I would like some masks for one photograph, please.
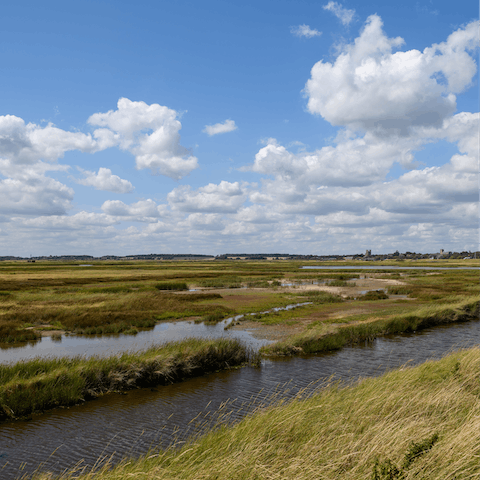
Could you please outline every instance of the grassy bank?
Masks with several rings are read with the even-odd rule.
[[[479,347],[452,354],[439,361],[431,361],[416,367],[396,370],[378,378],[364,380],[355,386],[343,388],[335,385],[307,399],[297,399],[286,404],[260,411],[233,427],[225,427],[192,441],[179,450],[173,449],[151,453],[139,459],[127,461],[113,468],[82,475],[80,480],[173,479],[306,479],[386,480],[419,478],[427,480],[477,478],[480,474],[480,381],[480,351]],[[46,480],[53,477],[39,474],[38,479]]]
[[[190,339],[179,342],[169,343],[138,353],[125,353],[119,356],[84,358],[35,359],[10,365],[0,365],[0,420],[13,419],[59,406],[73,405],[109,392],[122,391],[134,388],[173,383],[182,379],[240,365],[248,361],[250,355],[245,346],[236,340],[224,339],[211,340]]]
[[[324,322],[310,324],[304,331],[281,342],[261,347],[261,353],[267,355],[288,355],[309,354],[335,350],[339,349],[345,346],[356,344],[370,340],[382,335],[395,334],[407,332],[412,332],[433,326],[477,319],[479,318],[479,309],[480,303],[477,296],[473,296],[452,304],[428,305],[406,313],[397,313],[378,318],[373,317],[366,320],[355,321],[350,317],[346,317],[347,324],[333,324]]]

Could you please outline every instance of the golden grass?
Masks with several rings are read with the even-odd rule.
[[[204,436],[190,441],[183,448],[152,452],[139,459],[126,460],[113,468],[107,465],[95,472],[86,472],[78,478],[84,480],[242,479],[333,479],[412,479],[437,480],[478,478],[480,474],[480,351],[479,347],[454,353],[438,361],[431,361],[416,367],[396,370],[374,379],[366,379],[354,386],[342,388],[334,385],[307,399],[298,398],[285,404],[260,411],[232,427],[223,427]],[[389,465],[395,474],[380,473]],[[43,480],[53,477],[40,474],[35,478]],[[76,478],[76,474],[64,474],[62,478]],[[377,464],[377,476],[373,473]]]

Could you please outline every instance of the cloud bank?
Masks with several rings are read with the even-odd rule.
[[[257,179],[249,182],[223,180],[202,185],[179,184],[159,198],[133,198],[126,202],[112,196],[92,211],[76,211],[75,190],[55,177],[68,172],[70,167],[59,162],[70,150],[92,155],[110,148],[129,152],[133,157],[132,166],[178,181],[199,167],[198,159],[181,144],[179,113],[165,106],[121,98],[114,110],[89,116],[87,132],[65,131],[52,124],[40,126],[11,115],[0,116],[0,237],[5,248],[14,254],[27,254],[20,249],[35,246],[34,252],[49,253],[53,244],[65,249],[54,253],[81,252],[122,254],[133,251],[222,253],[228,251],[272,251],[342,253],[370,248],[379,251],[392,251],[397,248],[430,251],[440,248],[470,249],[478,244],[479,113],[457,112],[457,97],[472,85],[477,72],[475,57],[479,37],[477,21],[455,30],[445,41],[419,50],[407,48],[402,37],[388,38],[379,15],[370,16],[355,40],[341,48],[334,60],[314,63],[304,88],[307,110],[338,128],[336,138],[321,148],[294,150],[295,141],[284,144],[271,137],[241,169]],[[110,168],[99,167],[97,171],[83,170],[79,184],[115,194],[133,193],[133,183],[114,174]],[[457,149],[441,166],[421,166],[415,157],[419,151],[436,142],[445,142]],[[211,136],[237,129],[234,120],[206,126],[204,132]],[[347,26],[352,20],[340,5],[330,1],[324,8],[335,13]],[[403,173],[392,179],[392,169],[400,167]]]

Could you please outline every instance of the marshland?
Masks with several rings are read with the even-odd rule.
[[[186,388],[190,397],[212,378],[223,378],[276,369],[275,378],[284,383],[299,376],[295,364],[313,372],[306,383],[325,377],[327,371],[344,379],[344,370],[353,370],[337,359],[328,371],[323,368],[334,355],[362,353],[402,333],[404,351],[417,338],[427,338],[426,342],[456,326],[479,324],[479,280],[478,261],[395,262],[364,270],[364,264],[345,264],[349,269],[339,270],[339,261],[316,270],[307,262],[277,261],[137,262],[94,263],[90,266],[53,263],[1,263],[0,268],[0,338],[3,358],[16,357],[16,362],[2,360],[0,367],[1,430],[12,446],[23,434],[23,429],[43,428],[49,418],[101,407],[99,402],[135,398],[132,409],[141,396],[151,398],[151,389]],[[305,401],[300,394],[279,396],[255,413],[256,403],[242,409],[250,416],[239,424],[243,414],[203,437],[184,438],[190,447],[165,448],[177,437],[148,446],[156,450],[148,461],[141,451],[130,465],[124,463],[101,474],[108,478],[126,478],[133,474],[143,478],[198,478],[203,471],[205,478],[256,478],[266,478],[259,465],[270,466],[279,478],[305,477],[309,471],[330,478],[341,468],[347,478],[365,478],[366,472],[379,478],[397,478],[417,471],[436,448],[450,448],[456,434],[449,426],[459,415],[468,429],[477,404],[468,396],[476,387],[473,372],[479,353],[474,349],[445,359],[420,375],[408,369],[369,381],[378,384],[334,385],[320,391],[310,390]],[[415,431],[413,424],[402,426],[381,407],[381,399],[368,418],[378,420],[359,434],[352,419],[352,431],[332,419],[321,422],[316,413],[311,420],[326,429],[320,437],[292,418],[310,418],[309,410],[323,412],[328,404],[343,419],[354,407],[340,399],[368,390],[355,404],[359,417],[365,417],[367,405],[378,401],[370,396],[375,387],[402,402],[409,388],[422,395],[452,396],[465,382],[458,380],[458,372],[464,371],[473,387],[464,394],[475,407],[450,404],[453,417],[446,419],[446,406],[438,407],[438,426]],[[117,351],[95,355],[69,354],[63,347],[71,338],[83,343],[108,341],[111,345],[129,340],[128,352]],[[209,443],[231,445],[232,458],[243,459],[244,470],[232,460],[220,467],[204,447]],[[0,457],[10,478],[32,472],[33,462],[26,458],[29,468],[16,471],[15,454],[0,446]],[[332,447],[314,461],[305,451],[306,445],[321,449],[329,435],[347,437],[343,447]],[[420,397],[400,409],[409,418],[423,414]],[[401,455],[428,443],[421,461],[408,463]],[[357,367],[351,379],[385,372],[385,357],[372,373]],[[383,446],[377,456],[361,454],[358,445],[367,450],[377,442]],[[381,428],[393,429],[395,434],[387,443],[379,438]],[[169,337],[161,334],[175,327],[180,332],[173,342],[164,343]],[[452,362],[459,365],[453,375],[430,373],[449,369]],[[195,407],[200,412],[205,406],[196,400],[189,406],[184,421]],[[379,385],[392,385],[389,375],[401,382],[389,392]],[[434,355],[443,355],[456,344],[448,344]],[[251,449],[242,453],[240,445],[248,439]],[[435,353],[413,358],[414,363],[425,360]],[[404,359],[400,357],[387,368],[398,367]],[[388,469],[401,472],[392,477],[385,476]],[[261,434],[257,421],[269,426]],[[194,339],[196,328],[207,332]],[[291,459],[281,453],[292,448]],[[435,383],[439,390],[428,390]],[[271,422],[278,418],[277,429]],[[250,346],[243,340],[252,338]]]

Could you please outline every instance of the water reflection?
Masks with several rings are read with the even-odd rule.
[[[21,346],[5,345],[0,345],[0,363],[11,363],[38,357],[70,357],[80,355],[87,357],[109,355],[127,351],[137,351],[166,342],[176,341],[191,337],[202,338],[237,338],[251,348],[258,349],[272,341],[254,338],[248,330],[227,330],[225,329],[232,322],[257,313],[251,313],[227,318],[217,324],[212,325],[190,321],[166,322],[159,323],[152,329],[140,332],[136,336],[117,334],[96,336],[88,335],[65,335],[61,337],[44,337],[40,340],[30,342]],[[312,303],[304,302],[281,307],[277,307],[258,313],[263,314],[285,310],[289,310]]]

